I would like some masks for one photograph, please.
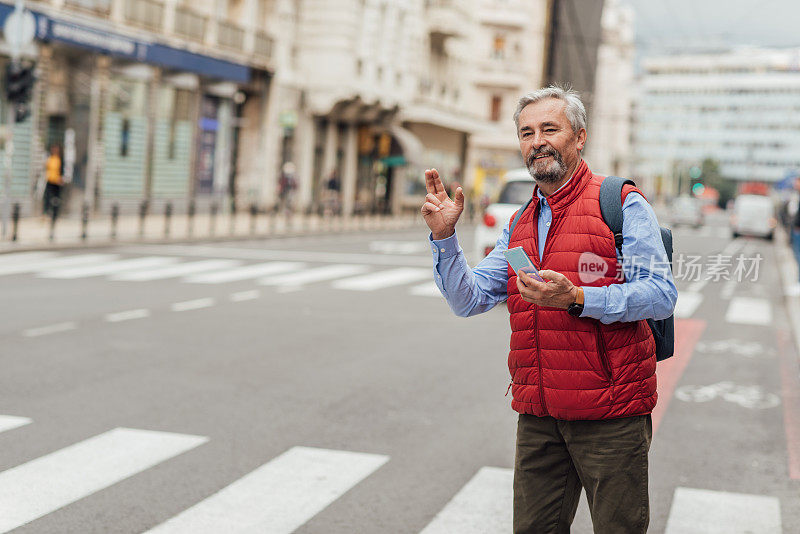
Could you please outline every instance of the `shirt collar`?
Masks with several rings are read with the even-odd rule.
[[[536,187],[536,193],[540,201],[544,201],[546,204],[546,198],[541,192],[540,188]],[[566,186],[568,184],[569,184],[572,179],[572,177],[565,182],[565,183],[556,190],[556,192],[560,190]]]

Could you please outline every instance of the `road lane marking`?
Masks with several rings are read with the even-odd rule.
[[[725,318],[726,321],[730,323],[756,325],[769,325],[772,321],[772,311],[770,303],[767,299],[747,297],[734,297],[730,302]]]
[[[6,431],[23,426],[31,423],[32,421],[30,418],[4,415],[0,415],[0,432]]]
[[[290,271],[296,271],[304,268],[306,264],[298,262],[267,262],[269,263],[254,264],[227,270],[199,274],[187,277],[181,280],[184,282],[193,283],[214,284],[251,279],[274,274],[281,274]]]
[[[368,267],[361,265],[340,264],[315,268],[288,274],[269,277],[258,280],[258,284],[265,285],[295,287],[302,286],[306,284],[330,280],[358,274],[368,271]]]
[[[132,310],[107,314],[104,319],[108,322],[114,323],[137,319],[146,318],[150,316],[150,311],[147,309],[136,309]]]
[[[77,323],[73,322],[64,322],[42,327],[28,329],[22,332],[24,337],[37,337],[47,335],[74,330],[77,328]]]
[[[113,254],[81,254],[62,257],[41,259],[17,264],[0,265],[0,275],[10,275],[44,271],[65,267],[70,267],[80,265],[105,262],[119,258],[119,255]]]
[[[174,312],[180,312],[201,309],[210,307],[215,304],[215,298],[201,298],[193,300],[175,303],[171,305],[171,310]]]
[[[235,267],[242,263],[236,260],[216,259],[211,259],[192,262],[182,263],[175,265],[127,273],[122,273],[111,277],[111,280],[122,281],[150,281],[189,275],[202,272]]]
[[[199,246],[193,245],[189,246],[177,245],[169,246],[159,245],[157,246],[139,246],[126,248],[127,252],[147,254],[172,254],[184,256],[230,258],[238,259],[291,261],[310,262],[405,266],[419,266],[423,267],[431,265],[431,255],[419,256],[389,255],[377,254],[324,252],[314,251],[250,249],[222,247]]]
[[[705,287],[708,283],[710,279],[704,279],[702,280],[696,281],[688,286],[687,292],[696,293],[700,293]]]
[[[420,280],[431,276],[430,269],[404,268],[385,270],[358,277],[339,280],[332,284],[333,287],[339,289],[361,291],[371,291],[376,290]]]
[[[513,477],[513,470],[493,467],[483,467],[478,472],[435,517],[420,534],[448,534],[452,533],[467,534],[498,534],[512,531]]]
[[[775,497],[724,492],[690,488],[678,487],[675,491],[666,527],[665,534],[778,534],[782,533],[780,505],[779,499]]]
[[[675,318],[690,318],[695,312],[704,299],[702,294],[689,291],[679,293],[674,312]]]
[[[732,256],[746,245],[746,240],[738,238],[730,242],[718,255],[725,256]]]
[[[85,266],[70,267],[45,271],[38,273],[38,276],[44,278],[67,279],[73,279],[113,274],[140,269],[146,269],[163,266],[176,263],[178,259],[173,257],[157,256],[150,256],[146,257],[119,260]]]
[[[248,291],[245,291],[233,293],[230,296],[230,300],[233,302],[240,302],[258,299],[261,294],[259,290],[252,290]]]
[[[207,437],[123,428],[117,428],[0,473],[0,532],[7,532],[114,484],[144,470],[205,443]]]
[[[148,532],[153,533],[181,533],[192,534],[200,532],[267,532],[271,534],[290,534],[388,461],[389,457],[381,455],[301,447],[294,447],[286,452]]]
[[[435,282],[431,281],[424,284],[418,285],[410,288],[409,293],[416,296],[443,297]]]
[[[15,264],[13,265],[33,261],[40,261],[47,258],[52,258],[57,255],[53,252],[17,252],[19,253],[0,254],[0,266],[10,265]]]
[[[737,280],[729,280],[725,282],[720,293],[720,298],[727,300],[731,298],[737,286]]]

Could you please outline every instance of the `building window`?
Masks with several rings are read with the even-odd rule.
[[[505,58],[506,46],[506,39],[504,35],[500,34],[496,34],[494,38],[493,44],[493,48],[492,57],[496,59],[501,59]]]
[[[498,95],[493,95],[491,98],[490,121],[497,122],[501,119],[500,118],[502,103],[502,97]]]

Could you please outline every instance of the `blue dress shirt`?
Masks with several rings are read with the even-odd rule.
[[[628,322],[651,318],[658,320],[672,315],[677,297],[677,292],[661,237],[656,216],[648,202],[639,193],[629,193],[623,205],[623,268],[625,283],[599,287],[584,287],[584,310],[581,316],[597,319],[603,323]],[[442,240],[433,240],[429,233],[434,262],[434,280],[455,315],[466,317],[485,312],[507,299],[508,263],[503,254],[508,247],[509,230],[507,222],[493,250],[474,268],[470,269],[455,234]],[[538,221],[538,245],[541,258],[553,213],[545,201],[541,205]],[[537,189],[541,201],[545,199]]]

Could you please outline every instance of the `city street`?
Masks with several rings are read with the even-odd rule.
[[[36,533],[245,532],[340,534],[365,533],[481,534],[511,532],[511,485],[516,421],[507,392],[508,316],[504,306],[471,320],[454,317],[433,283],[427,233],[421,222],[417,229],[199,244],[136,245],[0,255],[0,294],[4,296],[0,336],[0,532]],[[711,218],[704,228],[675,228],[675,270],[680,294],[676,316],[676,356],[658,365],[659,394],[650,459],[651,533],[792,533],[800,530],[800,379],[795,341],[787,315],[774,242],[732,237],[723,217]],[[583,499],[572,532],[591,533],[590,517]],[[462,247],[472,250],[472,230],[460,228]]]

